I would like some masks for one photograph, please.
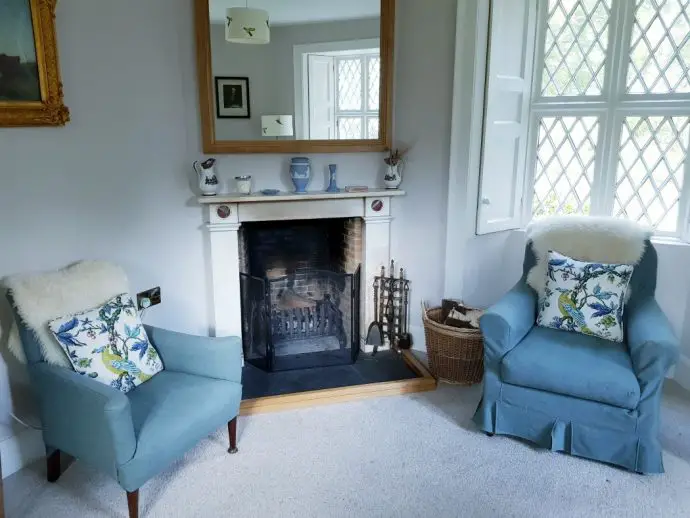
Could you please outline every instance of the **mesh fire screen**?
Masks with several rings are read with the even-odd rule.
[[[246,361],[266,371],[288,370],[354,363],[359,353],[360,272],[361,238],[361,220],[352,219],[258,223],[243,226],[241,258],[245,273],[241,274],[242,315],[244,352]]]

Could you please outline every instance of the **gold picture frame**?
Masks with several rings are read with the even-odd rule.
[[[30,10],[36,59],[36,63],[40,92],[40,100],[30,101],[0,100],[0,127],[45,126],[64,126],[70,119],[69,110],[64,104],[63,89],[61,81],[56,37],[55,20],[56,0],[27,0]]]

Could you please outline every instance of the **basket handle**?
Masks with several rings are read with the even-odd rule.
[[[421,304],[421,305],[423,320],[427,320],[429,318],[428,315],[429,305],[427,301],[422,299]]]

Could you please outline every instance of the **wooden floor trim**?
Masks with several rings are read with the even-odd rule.
[[[304,392],[293,394],[265,397],[242,401],[240,409],[240,415],[248,415],[280,411],[298,408],[338,403],[348,401],[377,397],[429,391],[436,390],[437,382],[423,363],[418,360],[410,351],[403,351],[403,357],[406,362],[420,377],[413,379],[375,383],[353,386]]]

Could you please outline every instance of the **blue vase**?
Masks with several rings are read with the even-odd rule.
[[[337,185],[337,164],[331,164],[328,166],[329,170],[329,185],[327,189],[327,193],[336,193],[341,192]]]
[[[291,159],[290,170],[291,178],[295,187],[295,193],[307,193],[306,188],[311,180],[311,167],[310,160],[305,157],[296,157]]]

